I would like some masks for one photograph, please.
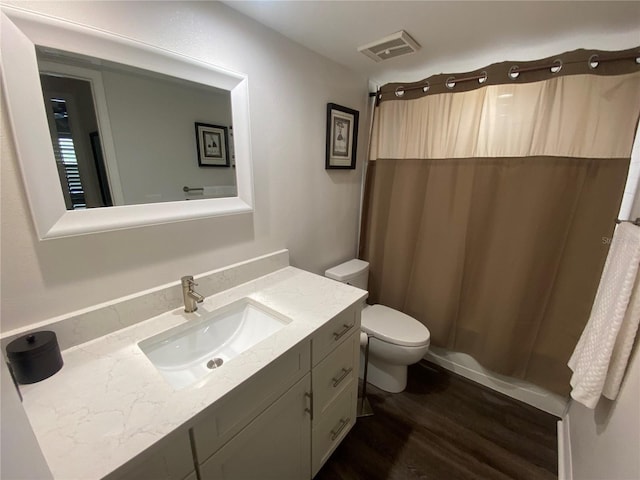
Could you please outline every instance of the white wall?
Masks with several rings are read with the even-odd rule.
[[[367,101],[367,79],[362,78],[226,7],[214,2],[59,2],[21,2],[16,5],[119,34],[247,74],[249,78],[252,146],[255,188],[255,212],[251,215],[239,215],[40,242],[34,231],[20,175],[5,107],[0,130],[1,154],[1,332],[6,332],[85,307],[179,279],[181,275],[199,273],[282,248],[289,248],[293,265],[318,273],[338,262],[356,255],[361,170],[367,139],[365,112]],[[363,117],[360,124],[357,171],[324,170],[326,103],[333,102],[359,110]]]
[[[610,401],[603,397],[593,411],[574,401],[571,402],[565,419],[569,422],[572,474],[573,480],[637,480],[640,476],[640,355],[637,348],[630,361],[623,384],[616,401]]]
[[[619,214],[619,219],[634,219],[640,216],[640,197],[638,187],[640,180],[640,125],[636,133],[629,170]],[[634,199],[636,204],[634,207]]]
[[[230,92],[216,92],[212,89],[197,88],[193,85],[123,72],[105,70],[102,75],[119,172],[124,197],[126,205],[163,201],[184,200],[183,186],[195,187],[225,185],[236,185],[234,167],[199,167],[197,159],[195,122],[228,127],[232,124]]]

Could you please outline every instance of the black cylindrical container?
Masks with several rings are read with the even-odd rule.
[[[62,368],[63,362],[56,336],[53,331],[41,331],[25,335],[14,340],[8,344],[6,348],[8,359],[10,363],[17,381],[22,384],[28,384],[38,382],[51,376]]]

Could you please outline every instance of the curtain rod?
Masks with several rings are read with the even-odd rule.
[[[514,64],[509,70],[508,77],[514,79],[521,73],[557,68],[556,73],[562,68],[563,64],[562,60],[556,58],[552,63],[548,64],[521,68]],[[637,59],[640,58],[640,53],[633,53],[624,56],[608,57],[601,58],[596,54],[592,55],[587,61],[591,69],[595,69],[597,64],[621,60]],[[451,83],[460,83],[470,81],[483,79],[483,84],[488,77],[487,72],[483,71],[479,74],[457,78],[453,76],[448,77],[443,84],[447,85]],[[398,87],[397,91],[408,91],[429,88],[429,81],[421,85],[406,87]],[[380,92],[379,90],[376,92],[369,92],[370,97],[377,96]],[[582,63],[584,60],[577,62],[566,62],[570,64]],[[591,66],[594,62],[596,66]]]

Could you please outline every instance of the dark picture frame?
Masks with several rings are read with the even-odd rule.
[[[332,103],[327,103],[327,109],[326,132],[326,154],[325,169],[356,169],[356,159],[359,115],[358,111]]]
[[[198,162],[199,167],[230,167],[228,143],[228,127],[215,125],[195,122],[196,141]]]

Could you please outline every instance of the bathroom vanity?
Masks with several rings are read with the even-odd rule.
[[[288,251],[277,253],[198,276],[198,292],[207,299],[189,314],[180,306],[183,302],[179,278],[195,272],[175,271],[175,283],[5,333],[1,340],[3,349],[9,341],[32,330],[54,330],[62,350],[64,367],[46,381],[22,386],[23,406],[54,479],[312,478],[355,422],[360,313],[367,292],[289,266]],[[37,237],[43,241],[190,220],[251,213],[254,210],[252,147],[250,142],[249,87],[247,74],[209,63],[207,55],[193,57],[80,23],[40,14],[18,5],[0,7],[2,87],[5,89],[17,154]],[[196,98],[194,91],[218,92],[232,111],[188,112],[189,123],[204,116],[210,127],[232,130],[235,179],[233,196],[195,200],[184,195],[219,185],[212,180],[205,183],[193,183],[193,177],[168,182],[181,200],[167,192],[160,194],[159,184],[154,178],[152,190],[129,202],[123,164],[131,158],[138,168],[141,154],[123,155],[114,131],[139,134],[139,124],[148,126],[142,130],[156,133],[158,130],[145,121],[116,126],[115,106],[106,106],[106,98],[123,98],[105,93],[116,63],[128,72],[147,70],[157,98]],[[91,153],[97,169],[104,163],[103,193],[112,192],[101,208],[72,208],[68,200],[71,190],[59,174],[47,113],[52,106],[64,103],[57,92],[46,103],[25,100],[43,97],[41,74],[59,79],[66,71],[69,78],[88,83],[95,99],[97,132]],[[212,364],[203,375],[183,383],[170,380],[172,367],[165,365],[162,351],[158,360],[152,353],[155,341],[193,323],[204,322],[236,302],[246,302],[274,313],[285,324],[220,363],[221,358],[204,358],[205,365]],[[198,182],[203,182],[201,169],[189,159],[194,131],[181,128],[159,137],[177,146],[177,131],[184,132],[186,149],[167,157],[178,170],[188,160]],[[167,91],[155,80],[182,86],[179,94],[158,94]],[[192,348],[197,336],[187,337],[180,348]],[[143,142],[143,150],[158,141],[158,136]],[[124,117],[130,118],[130,106],[124,100]],[[166,153],[170,151],[160,146],[153,151]],[[162,164],[153,153],[153,165]]]
[[[184,313],[182,307],[141,321],[63,351],[64,368],[54,376],[36,384],[21,386],[25,409],[54,478],[181,479],[312,478],[355,423],[357,399],[360,314],[367,292],[287,265],[252,280],[208,296],[195,313]],[[141,342],[211,315],[238,301],[248,301],[280,315],[287,323],[283,327],[188,386],[173,387],[139,347]],[[235,275],[224,269],[212,275],[227,279]],[[200,278],[201,287],[212,279]]]

